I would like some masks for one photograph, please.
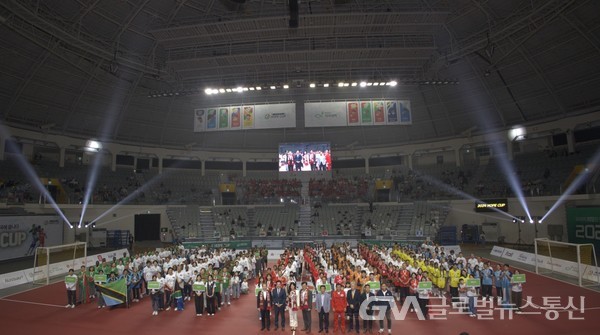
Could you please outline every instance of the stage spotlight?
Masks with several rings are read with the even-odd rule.
[[[86,152],[91,153],[95,153],[99,152],[102,148],[102,147],[101,143],[95,140],[91,139],[87,141],[86,142],[85,147],[82,149]]]

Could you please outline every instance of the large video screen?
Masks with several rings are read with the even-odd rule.
[[[317,143],[283,143],[279,145],[279,172],[322,171],[331,171],[332,167],[331,163],[332,159],[331,158],[330,143],[321,142]]]

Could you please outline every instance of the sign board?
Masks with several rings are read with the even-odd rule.
[[[380,282],[376,281],[371,281],[367,283],[369,285],[370,289],[375,290],[379,290],[380,288]]]
[[[193,291],[199,291],[204,292],[206,289],[205,285],[197,284],[193,284]]]
[[[526,275],[524,274],[514,274],[511,279],[511,283],[525,283],[526,281]]]
[[[37,247],[41,246],[42,240],[45,247],[54,246],[63,244],[63,231],[64,223],[58,216],[50,215],[28,215],[24,216],[0,216],[0,261],[12,259],[31,255],[32,257]]]
[[[475,212],[498,212],[496,211],[508,212],[508,203],[507,199],[486,199],[488,200],[483,200],[475,202]]]
[[[466,287],[479,287],[481,286],[481,282],[479,278],[471,278],[466,280]]]
[[[226,106],[199,108],[194,110],[194,117],[193,132],[227,131],[247,129],[293,128],[296,127],[296,103],[274,103],[272,104],[262,104]]]
[[[432,282],[430,281],[423,281],[418,283],[418,289],[432,289]]]
[[[77,278],[75,277],[70,276],[66,276],[65,279],[65,283],[72,284],[77,282]]]
[[[149,290],[150,289],[156,289],[156,290],[160,288],[160,283],[157,281],[149,281],[147,286]]]
[[[94,275],[94,282],[99,283],[106,283],[107,281],[107,275],[101,274],[97,274],[99,275]]]

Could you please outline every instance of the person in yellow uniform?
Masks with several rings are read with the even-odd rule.
[[[461,276],[460,274],[460,270],[458,270],[456,264],[453,264],[451,269],[449,270],[448,274],[450,281],[450,296],[451,294],[453,304],[459,302],[459,294],[458,290],[459,282]]]

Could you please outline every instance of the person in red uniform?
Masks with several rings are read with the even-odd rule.
[[[411,277],[410,272],[407,268],[406,263],[403,263],[399,274],[400,288],[400,299],[401,303],[403,303],[408,295],[409,295],[409,286]]]
[[[345,333],[345,315],[347,304],[347,300],[346,295],[341,284],[337,284],[335,292],[332,294],[331,303],[334,315],[333,326],[334,332],[341,329],[341,333]]]

